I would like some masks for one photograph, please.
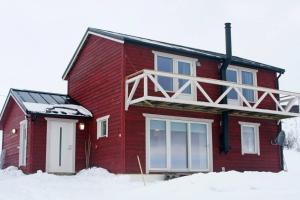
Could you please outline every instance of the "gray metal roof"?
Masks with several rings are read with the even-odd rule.
[[[36,91],[28,90],[10,89],[9,94],[3,107],[1,112],[0,119],[1,120],[3,114],[7,103],[11,95],[15,101],[26,114],[36,114],[52,116],[65,117],[92,117],[92,114],[86,109],[80,105],[74,100],[67,95],[47,92]]]
[[[135,36],[114,32],[100,29],[92,28],[88,28],[88,32],[89,31],[106,36],[125,41],[130,42],[137,43],[141,44],[173,51],[180,53],[184,53],[197,55],[223,60],[227,57],[225,54],[210,51],[194,48],[188,47],[180,45],[168,43],[150,39]],[[243,58],[237,56],[233,56],[232,59],[232,63],[246,66],[256,68],[261,68],[274,71],[281,73],[283,73],[286,71],[284,69],[266,64]]]
[[[67,95],[54,93],[44,92],[28,90],[11,89],[11,94],[13,94],[16,99],[21,103],[27,102],[31,103],[50,104],[78,104],[77,102],[72,99]]]

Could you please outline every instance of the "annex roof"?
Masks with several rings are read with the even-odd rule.
[[[64,80],[71,69],[88,35],[92,34],[101,37],[107,38],[117,42],[124,43],[124,42],[135,43],[146,46],[157,48],[168,51],[172,51],[174,52],[193,55],[198,56],[202,56],[220,60],[221,62],[225,60],[226,56],[225,54],[210,51],[194,48],[184,46],[175,44],[168,43],[150,39],[119,33],[105,30],[94,28],[88,28],[83,38],[73,56],[68,66],[63,75]],[[284,69],[266,64],[243,58],[236,56],[232,56],[232,64],[242,65],[254,68],[260,68],[270,70],[281,73],[283,73],[286,71]]]
[[[32,114],[52,116],[61,117],[92,117],[92,113],[88,110],[79,104],[67,95],[54,93],[36,91],[28,90],[10,89],[9,94],[3,107],[0,116],[0,120],[1,120],[8,102],[9,98],[12,97],[16,102],[25,114]]]

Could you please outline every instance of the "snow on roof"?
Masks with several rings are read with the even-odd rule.
[[[3,117],[9,98],[12,97],[25,114],[40,114],[58,116],[63,117],[67,116],[76,117],[92,117],[92,113],[88,110],[79,104],[68,95],[55,93],[37,91],[27,90],[11,89],[7,98],[0,114],[0,123]]]
[[[79,105],[69,104],[45,104],[35,103],[25,102],[23,103],[26,108],[26,110],[32,113],[55,115],[78,116],[91,117],[92,117],[92,113],[83,107]]]

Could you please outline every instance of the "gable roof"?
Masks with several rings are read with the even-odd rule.
[[[89,35],[97,35],[97,36],[112,40],[116,42],[123,43],[125,42],[138,44],[149,47],[161,49],[166,51],[170,51],[181,54],[188,54],[192,56],[201,56],[219,60],[221,63],[226,59],[226,55],[221,53],[214,52],[200,49],[188,47],[180,45],[168,43],[150,39],[119,33],[100,29],[94,28],[88,28],[84,36],[69,63],[63,75],[63,79],[65,79],[72,67],[77,58],[78,55],[86,40]],[[274,71],[280,73],[284,73],[285,71],[284,69],[269,65],[247,59],[236,56],[232,56],[232,64],[242,65],[248,67],[265,69]]]
[[[24,114],[32,114],[52,116],[61,117],[92,117],[92,113],[80,105],[75,101],[67,95],[55,93],[36,91],[28,90],[10,89],[10,90],[4,105],[0,114],[0,121],[1,121],[7,106],[8,102],[11,96],[15,100],[16,104],[20,107]]]

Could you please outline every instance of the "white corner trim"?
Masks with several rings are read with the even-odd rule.
[[[109,119],[110,115],[107,115],[96,119],[97,122],[104,120],[105,120]]]
[[[254,126],[258,127],[262,124],[258,123],[248,122],[239,121],[238,123],[241,125],[246,126]]]
[[[179,116],[162,115],[152,114],[147,113],[143,113],[143,116],[147,118],[165,119],[178,120],[192,122],[199,122],[212,123],[215,121],[212,119],[196,118],[183,117]]]

